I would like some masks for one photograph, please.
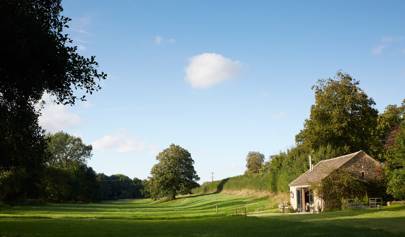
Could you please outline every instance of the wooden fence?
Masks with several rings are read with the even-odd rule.
[[[235,211],[235,215],[246,216],[247,216],[247,208],[245,207],[241,207],[243,208],[236,208]]]
[[[369,207],[372,208],[380,208],[382,206],[383,202],[382,203],[382,198],[369,198]]]

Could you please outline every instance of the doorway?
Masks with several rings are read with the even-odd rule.
[[[311,207],[313,204],[313,195],[312,191],[308,188],[300,188],[296,190],[297,204],[297,211],[302,212],[307,212],[311,211]]]

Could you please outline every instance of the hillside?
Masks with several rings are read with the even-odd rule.
[[[224,191],[225,192],[238,192],[243,191],[253,193],[253,192],[262,193],[272,193],[273,191],[272,187],[274,180],[270,173],[263,173],[265,174],[251,175],[244,175],[236,176],[212,182],[207,182],[203,183],[200,187],[193,189],[193,193],[198,194],[202,194],[220,192]],[[281,186],[286,186],[281,191],[287,192],[288,186],[287,182]]]

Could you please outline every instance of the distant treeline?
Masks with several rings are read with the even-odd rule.
[[[90,167],[82,165],[71,169],[47,168],[46,174],[42,183],[42,191],[40,194],[39,198],[44,201],[57,202],[90,202],[106,200],[130,199],[137,198],[143,198],[147,196],[144,189],[144,181],[137,178],[132,179],[122,174],[117,174],[109,176],[102,173],[98,174]]]
[[[87,166],[86,162],[91,156],[92,146],[84,144],[80,138],[72,136],[63,132],[46,135],[46,161],[43,167],[37,170],[36,192],[36,196],[24,196],[26,188],[23,184],[24,174],[16,170],[16,172],[3,172],[0,181],[1,188],[0,199],[9,202],[17,202],[29,198],[33,198],[39,200],[54,202],[87,202],[103,200],[109,200],[139,198],[145,197],[148,195],[145,189],[145,182],[136,178],[132,179],[124,175],[119,174],[108,176],[104,174],[97,174],[92,168]]]
[[[98,174],[90,167],[86,166],[86,162],[91,156],[92,147],[89,145],[85,145],[79,137],[75,137],[63,132],[48,135],[46,138],[47,142],[48,160],[43,177],[39,187],[41,199],[54,202],[64,202],[68,201],[77,202],[84,202],[104,200],[129,199],[134,198],[142,198],[146,196],[145,188],[145,182],[137,178],[132,179],[122,174],[117,174],[109,176],[102,173]]]
[[[125,175],[119,174],[108,176],[104,174],[97,174],[96,180],[99,184],[98,195],[98,200],[112,200],[123,199],[140,198],[144,198],[149,196],[149,195],[146,189],[146,181],[136,178],[131,179]]]

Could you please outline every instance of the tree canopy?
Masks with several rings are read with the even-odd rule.
[[[70,135],[64,132],[56,132],[58,133],[48,135],[47,138],[48,143],[47,148],[50,154],[50,158],[48,162],[50,166],[59,167],[67,167],[71,164],[75,162],[79,163],[86,164],[87,159],[91,157],[92,146],[84,144],[81,138]]]
[[[98,65],[94,56],[87,58],[79,54],[76,47],[65,31],[69,26],[70,19],[61,15],[63,10],[60,0],[22,0],[20,1],[0,1],[0,131],[1,135],[0,140],[0,183],[5,184],[0,187],[3,199],[11,199],[29,197],[38,197],[41,175],[47,158],[44,133],[38,124],[39,113],[35,106],[41,98],[45,92],[54,95],[59,103],[73,105],[77,99],[84,99],[86,94],[90,94],[100,89],[99,81],[106,78],[106,74],[97,70]],[[78,91],[84,93],[78,96]]]
[[[264,158],[265,158],[263,154],[259,152],[249,152],[246,158],[246,169],[247,167],[246,173],[249,174],[258,174],[261,170],[263,166],[264,162]]]
[[[56,96],[59,102],[73,104],[77,98],[75,92],[78,88],[88,94],[100,88],[98,80],[106,78],[106,74],[97,70],[98,65],[94,56],[87,58],[79,54],[76,47],[65,31],[69,26],[70,19],[60,14],[63,10],[60,0],[23,0],[21,1],[1,1],[0,6],[0,31],[3,35],[0,39],[1,51],[0,62],[1,80],[0,91],[2,98],[12,106],[20,103],[35,102],[40,99],[45,91]]]
[[[379,115],[378,119],[378,123],[376,128],[376,132],[380,143],[380,148],[379,152],[383,154],[383,147],[387,148],[393,145],[395,141],[396,136],[399,132],[401,123],[404,121],[405,111],[405,99],[400,106],[394,105],[389,105],[385,108],[384,112]]]
[[[399,128],[398,132],[395,137],[393,144],[389,146],[386,152],[386,161],[387,167],[386,165],[388,179],[387,192],[393,196],[398,199],[405,199],[405,120]]]
[[[304,123],[304,127],[296,137],[297,143],[310,150],[317,150],[321,147],[331,146],[344,152],[352,152],[362,150],[372,154],[377,143],[377,139],[374,130],[377,125],[378,111],[374,108],[375,102],[363,90],[359,88],[359,82],[354,79],[349,75],[339,71],[334,79],[321,80],[312,88],[315,92],[315,104],[311,107],[310,116]]]
[[[177,145],[172,144],[166,149],[159,153],[157,157],[158,163],[154,165],[151,171],[152,176],[150,179],[150,193],[153,198],[163,198],[174,199],[179,194],[186,194],[191,192],[191,189],[198,186],[197,182],[199,178],[194,168],[194,161],[192,158],[190,153],[185,149]]]

